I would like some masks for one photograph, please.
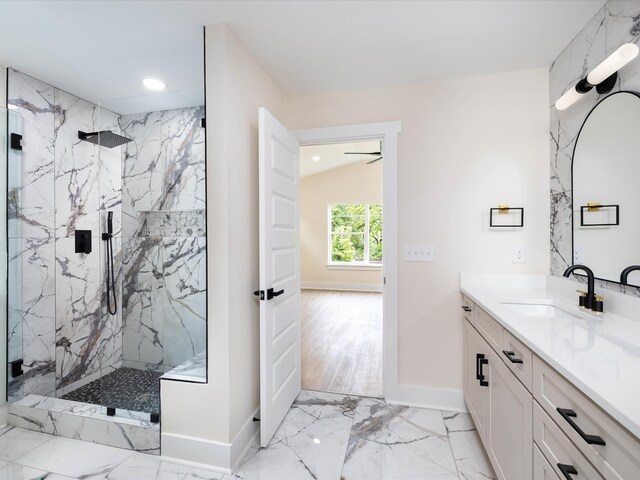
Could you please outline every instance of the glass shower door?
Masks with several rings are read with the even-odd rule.
[[[3,292],[2,301],[7,303],[7,360],[6,383],[8,400],[13,401],[22,398],[23,394],[24,371],[23,340],[23,305],[22,286],[23,278],[22,271],[23,263],[22,259],[23,243],[21,232],[20,210],[22,191],[22,159],[21,140],[23,132],[23,125],[22,118],[19,113],[12,110],[6,111],[2,109],[2,120],[8,124],[2,126],[0,130],[6,137],[6,145],[3,149],[3,155],[5,151],[7,177],[2,175],[3,188],[6,192],[1,201],[0,212],[6,212],[8,222],[0,222],[8,227],[8,232],[3,232],[2,241],[7,241],[7,248],[1,251],[8,251],[7,264],[1,266],[7,269],[8,278],[6,286],[3,284]]]

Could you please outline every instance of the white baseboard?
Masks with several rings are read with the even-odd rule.
[[[356,284],[340,283],[318,282],[301,282],[301,289],[326,290],[351,291],[374,292],[383,292],[383,285],[371,284]]]
[[[213,470],[230,475],[238,466],[259,435],[259,422],[254,422],[253,418],[259,413],[257,409],[248,419],[234,438],[231,443],[218,442],[202,438],[163,432],[161,440],[162,452],[162,457],[176,463]]]
[[[392,404],[424,408],[467,413],[466,403],[465,405],[463,392],[459,390],[440,389],[416,386],[398,385],[389,392],[385,394],[385,399],[387,403]]]

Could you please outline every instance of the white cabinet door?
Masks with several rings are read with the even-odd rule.
[[[489,363],[483,370],[489,384],[488,414],[487,429],[487,452],[496,472],[498,480],[531,480],[533,475],[532,468],[532,401],[532,396],[507,367],[494,351],[490,350],[488,355]]]
[[[465,401],[476,426],[479,435],[483,442],[486,443],[486,429],[488,405],[488,387],[481,385],[479,377],[480,361],[487,358],[487,351],[491,349],[486,342],[469,322],[465,320],[464,341],[464,391]],[[482,367],[487,370],[484,364]]]

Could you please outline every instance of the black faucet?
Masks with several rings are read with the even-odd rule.
[[[581,270],[585,272],[587,276],[587,287],[588,287],[586,296],[582,295],[579,300],[579,305],[591,310],[598,312],[603,312],[603,299],[600,297],[596,299],[595,290],[595,279],[593,271],[585,265],[573,265],[566,269],[563,275],[568,278],[575,270]]]
[[[620,283],[624,285],[628,285],[628,277],[630,273],[636,270],[640,270],[640,265],[633,265],[626,268],[621,272],[620,279]]]

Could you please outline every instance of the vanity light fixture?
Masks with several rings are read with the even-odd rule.
[[[623,67],[636,57],[640,50],[638,46],[632,43],[628,43],[623,45],[592,70],[589,74],[561,96],[555,104],[557,110],[565,110],[587,93],[595,87],[598,94],[604,94],[610,92],[614,87],[618,77],[617,71]]]
[[[312,159],[312,161],[317,162],[321,160],[321,157],[319,156],[313,156]]]
[[[145,78],[142,82],[145,87],[146,88],[150,90],[156,91],[160,91],[165,89],[166,88],[166,84],[162,81],[157,79],[151,78]]]

